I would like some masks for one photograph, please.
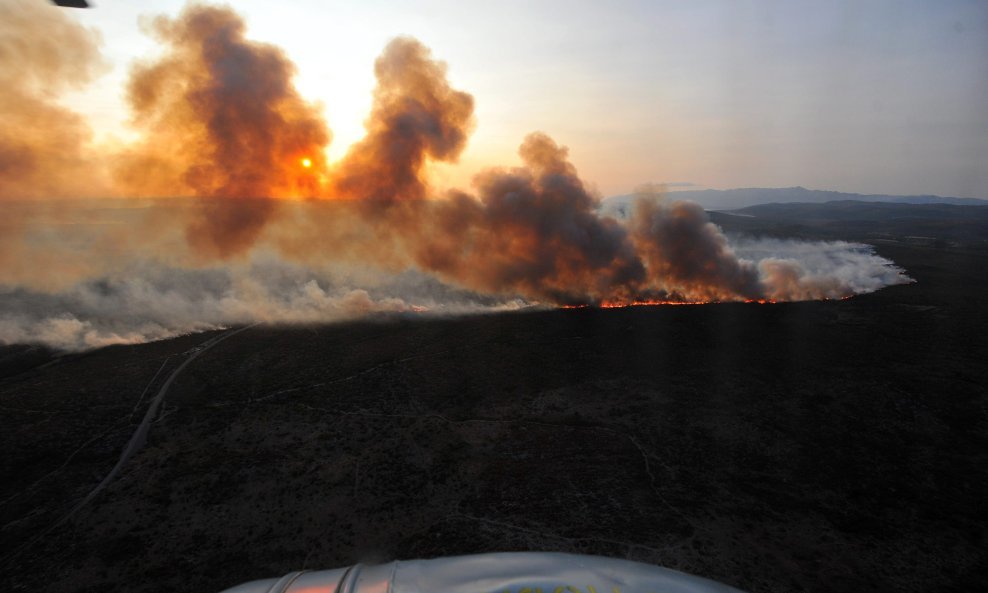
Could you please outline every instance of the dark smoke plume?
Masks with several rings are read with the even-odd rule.
[[[464,148],[473,124],[473,97],[467,93],[452,89],[447,81],[445,64],[431,59],[431,52],[418,41],[410,38],[397,38],[390,42],[374,65],[377,81],[372,112],[366,124],[367,136],[352,147],[336,169],[329,193],[330,197],[386,201],[425,198],[427,187],[423,176],[426,159],[455,162]]]
[[[765,296],[756,267],[750,262],[741,261],[730,248],[719,228],[710,222],[706,213],[697,203],[682,201],[665,203],[660,196],[647,195],[638,197],[629,223],[632,240],[647,268],[649,290],[660,291],[660,301],[675,296],[693,301],[761,299]],[[654,295],[639,295],[649,299]]]
[[[593,302],[609,297],[630,295],[644,278],[645,272],[622,226],[615,219],[597,217],[598,201],[587,191],[572,165],[566,159],[567,151],[542,133],[533,133],[526,138],[519,151],[525,166],[508,170],[493,169],[480,174],[475,181],[478,199],[457,191],[446,200],[434,202],[409,226],[415,230],[408,247],[420,267],[475,290],[515,294],[558,302]]]
[[[271,198],[315,196],[326,168],[324,150],[331,136],[318,108],[304,101],[291,83],[296,69],[278,47],[246,40],[244,20],[230,9],[192,4],[175,20],[160,17],[153,21],[153,32],[168,48],[166,55],[155,62],[135,66],[128,90],[135,125],[146,135],[142,145],[122,158],[116,173],[130,195],[173,195],[177,193],[236,200],[235,205],[224,200],[209,201],[188,229],[188,240],[209,255],[229,255],[241,252],[251,245],[275,210]]]

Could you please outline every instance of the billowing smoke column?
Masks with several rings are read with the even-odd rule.
[[[376,234],[398,235],[398,246],[388,245],[409,254],[415,266],[475,290],[513,294],[562,303],[586,303],[640,299],[646,294],[666,298],[758,298],[762,296],[754,267],[737,262],[722,236],[699,207],[680,204],[672,208],[643,205],[636,217],[634,236],[615,219],[598,216],[598,200],[588,192],[567,157],[567,150],[538,132],[526,138],[519,151],[524,167],[509,170],[491,169],[476,178],[477,197],[454,190],[444,200],[426,201],[425,164],[431,160],[455,160],[463,149],[472,123],[472,96],[451,88],[445,77],[445,64],[431,60],[428,50],[415,40],[400,38],[391,42],[375,65],[378,85],[365,139],[355,145],[333,170],[328,196],[360,199],[369,206],[359,210],[376,225]],[[392,262],[396,256],[387,252],[382,258]]]
[[[418,210],[418,219],[425,223],[417,226],[409,246],[419,267],[477,290],[516,293],[557,303],[587,303],[605,298],[630,297],[645,279],[645,270],[630,241],[626,229],[613,218],[600,218],[596,212],[597,200],[589,194],[566,157],[566,151],[541,132],[526,137],[519,152],[525,166],[509,170],[489,170],[474,180],[480,199],[458,192]]]
[[[455,161],[465,147],[468,135],[473,126],[473,99],[471,95],[451,88],[445,78],[446,64],[432,60],[428,49],[416,40],[408,38],[397,38],[389,43],[375,65],[377,81],[372,112],[367,124],[367,136],[352,147],[336,169],[330,192],[331,197],[384,201],[425,198],[427,187],[423,180],[425,160]]]
[[[145,133],[144,143],[122,158],[116,174],[130,195],[186,195],[237,200],[236,204],[220,201],[206,202],[198,220],[192,222],[188,230],[189,241],[208,254],[223,256],[241,252],[253,243],[275,208],[271,198],[315,195],[325,168],[324,150],[331,136],[318,109],[303,100],[291,82],[296,69],[278,47],[246,40],[244,21],[229,8],[192,5],[175,21],[160,17],[153,22],[153,32],[168,48],[168,53],[157,62],[135,66],[128,90],[135,125]]]
[[[0,104],[5,118],[0,133],[0,198],[116,196],[140,207],[111,209],[104,206],[9,208],[0,225],[0,342],[42,340],[68,349],[162,337],[199,328],[253,321],[314,321],[374,311],[462,311],[540,303],[568,305],[838,298],[909,280],[902,272],[860,245],[728,240],[695,203],[665,201],[656,195],[641,197],[627,221],[606,216],[567,158],[567,150],[542,133],[531,133],[520,146],[521,167],[488,169],[475,177],[472,192],[429,187],[429,163],[457,161],[474,126],[473,97],[449,84],[445,67],[418,41],[403,37],[390,42],[375,65],[377,84],[366,134],[337,164],[325,162],[330,133],[318,106],[306,102],[292,84],[295,67],[277,47],[246,39],[244,21],[230,9],[192,4],[175,19],[158,17],[150,28],[166,49],[162,57],[133,67],[127,92],[140,141],[121,148],[92,149],[85,121],[50,99],[60,91],[90,81],[100,69],[96,35],[40,1],[9,0],[14,8],[0,20]],[[147,204],[132,197],[195,197]],[[309,199],[287,204],[281,198]]]
[[[640,197],[636,203],[630,222],[630,230],[635,246],[648,268],[648,287],[661,290],[660,300],[683,300],[698,301],[752,299],[764,299],[764,289],[753,263],[740,260],[730,248],[725,237],[717,227],[710,222],[704,210],[696,203],[680,201],[667,204],[656,197]]]

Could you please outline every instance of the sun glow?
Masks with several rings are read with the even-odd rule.
[[[312,164],[312,163],[311,159],[307,158],[302,158],[300,161],[302,167],[307,168],[311,168]]]

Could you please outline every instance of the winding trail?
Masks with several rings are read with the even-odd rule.
[[[151,402],[143,418],[124,449],[114,467],[83,499],[57,521],[16,550],[5,559],[5,564],[52,531],[67,521],[90,502],[117,477],[129,460],[146,444],[151,425],[166,394],[175,380],[195,359],[214,346],[231,337],[259,325],[255,323],[241,328],[229,330],[194,347],[191,354],[170,374]],[[154,382],[161,370],[160,368],[149,385]]]
[[[167,392],[176,378],[180,375],[191,362],[212,347],[229,338],[257,325],[257,323],[234,330],[229,330],[195,347],[189,357],[171,373],[154,398],[148,408],[147,412],[122,453],[116,464],[103,480],[88,493],[86,497],[68,512],[55,526],[59,525],[68,519],[98,495],[120,472],[133,455],[146,444],[150,426]]]

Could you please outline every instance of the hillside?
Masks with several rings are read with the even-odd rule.
[[[812,190],[801,187],[791,188],[745,188],[722,190],[683,190],[666,192],[665,197],[670,200],[690,200],[698,203],[707,210],[733,210],[761,204],[780,203],[820,203],[840,201],[858,201],[880,203],[913,204],[942,204],[966,206],[988,206],[988,200],[982,199],[945,197],[930,195],[913,195],[909,196],[897,195],[861,194],[819,190]],[[628,207],[635,197],[634,193],[606,198],[601,207],[606,212],[626,212]]]
[[[711,220],[728,231],[810,238],[850,239],[872,243],[902,242],[943,247],[950,245],[976,249],[988,249],[988,208],[981,206],[961,206],[949,204],[922,204],[878,203],[854,201],[838,201],[822,203],[763,204],[730,211],[710,212]]]
[[[553,550],[618,556],[678,568],[756,592],[976,590],[988,574],[983,538],[986,450],[987,324],[985,254],[888,242],[878,248],[918,281],[845,301],[544,311],[434,320],[405,316],[326,326],[251,328],[211,348],[178,374],[150,428],[147,444],[97,497],[60,525],[58,521],[109,473],[158,388],[215,333],[134,346],[115,346],[32,366],[27,360],[0,381],[2,589],[59,591],[210,591],[300,568],[343,566],[354,562],[506,550]]]

